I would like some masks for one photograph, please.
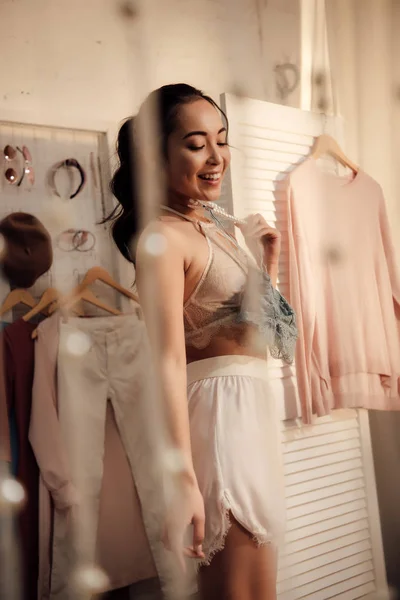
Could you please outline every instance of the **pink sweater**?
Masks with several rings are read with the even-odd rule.
[[[373,409],[400,410],[400,281],[395,265],[394,248],[391,239],[384,198],[379,184],[361,170],[352,180],[323,173],[312,158],[308,158],[289,175],[287,184],[290,290],[290,302],[298,316],[299,337],[296,353],[296,370],[304,423],[310,423],[313,415],[324,416],[334,408],[357,407]]]

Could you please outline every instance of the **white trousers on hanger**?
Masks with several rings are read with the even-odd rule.
[[[53,542],[53,560],[51,578],[51,600],[77,600],[85,596],[77,590],[76,583],[80,570],[95,563],[97,526],[99,510],[99,501],[103,472],[103,453],[107,402],[111,401],[117,425],[132,471],[142,508],[143,520],[153,556],[143,547],[143,579],[149,576],[153,559],[162,582],[166,569],[160,531],[163,518],[161,479],[158,474],[151,431],[157,424],[151,421],[152,386],[153,382],[145,326],[134,314],[125,316],[81,319],[72,318],[66,323],[61,323],[58,362],[58,401],[60,426],[70,464],[73,482],[79,497],[78,505],[66,510],[55,510]]]

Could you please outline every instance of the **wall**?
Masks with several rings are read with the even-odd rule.
[[[84,127],[99,123],[115,123],[134,111],[147,90],[140,74],[144,62],[137,45],[139,31],[134,19],[130,24],[121,17],[120,2],[113,0],[71,0],[67,3],[61,0],[35,0],[34,7],[31,0],[0,0],[0,36],[3,48],[3,59],[0,66],[0,119],[8,119],[10,115],[47,124],[72,124]],[[299,61],[299,39],[298,0],[273,1],[267,4],[264,0],[147,0],[144,5],[148,17],[151,42],[149,60],[154,66],[150,82],[155,85],[181,80],[200,86],[217,98],[221,92],[230,91],[238,78],[250,97],[273,100],[272,65],[286,56]],[[264,41],[274,34],[273,47]],[[275,19],[281,33],[278,40],[276,32]],[[264,60],[267,53],[268,63]]]
[[[400,67],[398,63],[400,44],[398,34],[400,22],[400,4],[398,0],[337,0],[335,4],[327,2],[334,83],[338,98],[339,110],[346,120],[347,150],[350,156],[359,162],[363,168],[380,182],[385,193],[392,230],[397,252],[396,259],[400,265],[400,176],[398,167],[400,122]],[[400,423],[400,413],[371,411],[369,415],[387,573],[389,584],[400,590],[399,557],[400,525],[400,480],[392,475],[398,470],[400,456],[399,433]]]
[[[22,122],[106,131],[113,148],[119,122],[137,110],[139,104],[150,89],[166,83],[184,81],[202,88],[217,99],[222,92],[230,91],[239,85],[247,97],[278,101],[273,65],[289,60],[300,63],[300,35],[299,0],[150,0],[142,0],[142,19],[128,19],[122,17],[120,0],[70,0],[67,4],[62,0],[36,0],[32,10],[32,0],[0,0],[0,38],[3,44],[3,59],[0,64],[0,120]],[[126,262],[119,258],[121,280],[128,285],[132,280],[132,270]],[[141,44],[144,20],[148,33],[144,51]],[[298,96],[297,92],[289,96],[287,103],[297,104]]]

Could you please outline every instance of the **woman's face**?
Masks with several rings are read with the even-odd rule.
[[[203,99],[199,99],[180,107],[177,117],[177,125],[173,133],[169,136],[167,150],[167,178],[169,191],[186,199],[199,199],[207,201],[216,201],[220,197],[222,180],[230,161],[230,152],[227,142],[227,133],[220,114],[213,105]]]

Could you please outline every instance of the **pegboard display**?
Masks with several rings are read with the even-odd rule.
[[[33,296],[39,297],[47,287],[56,287],[64,292],[76,285],[89,268],[96,265],[105,267],[112,275],[116,276],[115,249],[109,234],[109,227],[98,224],[112,206],[112,198],[108,188],[110,169],[106,135],[98,132],[24,125],[0,122],[0,147],[2,168],[0,172],[0,219],[13,212],[20,211],[29,213],[40,219],[52,237],[54,259],[52,269],[40,278],[30,290]],[[75,168],[61,168],[56,171],[53,179],[50,174],[54,165],[66,159],[75,159],[83,169],[86,181],[81,191],[71,200],[70,195],[78,188],[80,181],[79,171]],[[86,245],[81,246],[81,250],[71,250],[73,234],[60,235],[67,230],[86,230],[90,232]],[[33,168],[34,182],[26,173],[20,186],[18,182],[24,167]],[[0,300],[4,299],[9,290],[8,283],[2,280],[0,284]],[[4,150],[8,144],[15,150],[16,158],[10,161]],[[17,175],[17,182],[12,184],[5,174],[11,167]],[[25,162],[22,152],[26,146],[32,158],[31,166]],[[56,192],[51,183],[52,178],[55,184]],[[94,247],[87,251],[82,251],[92,246],[94,241]]]

